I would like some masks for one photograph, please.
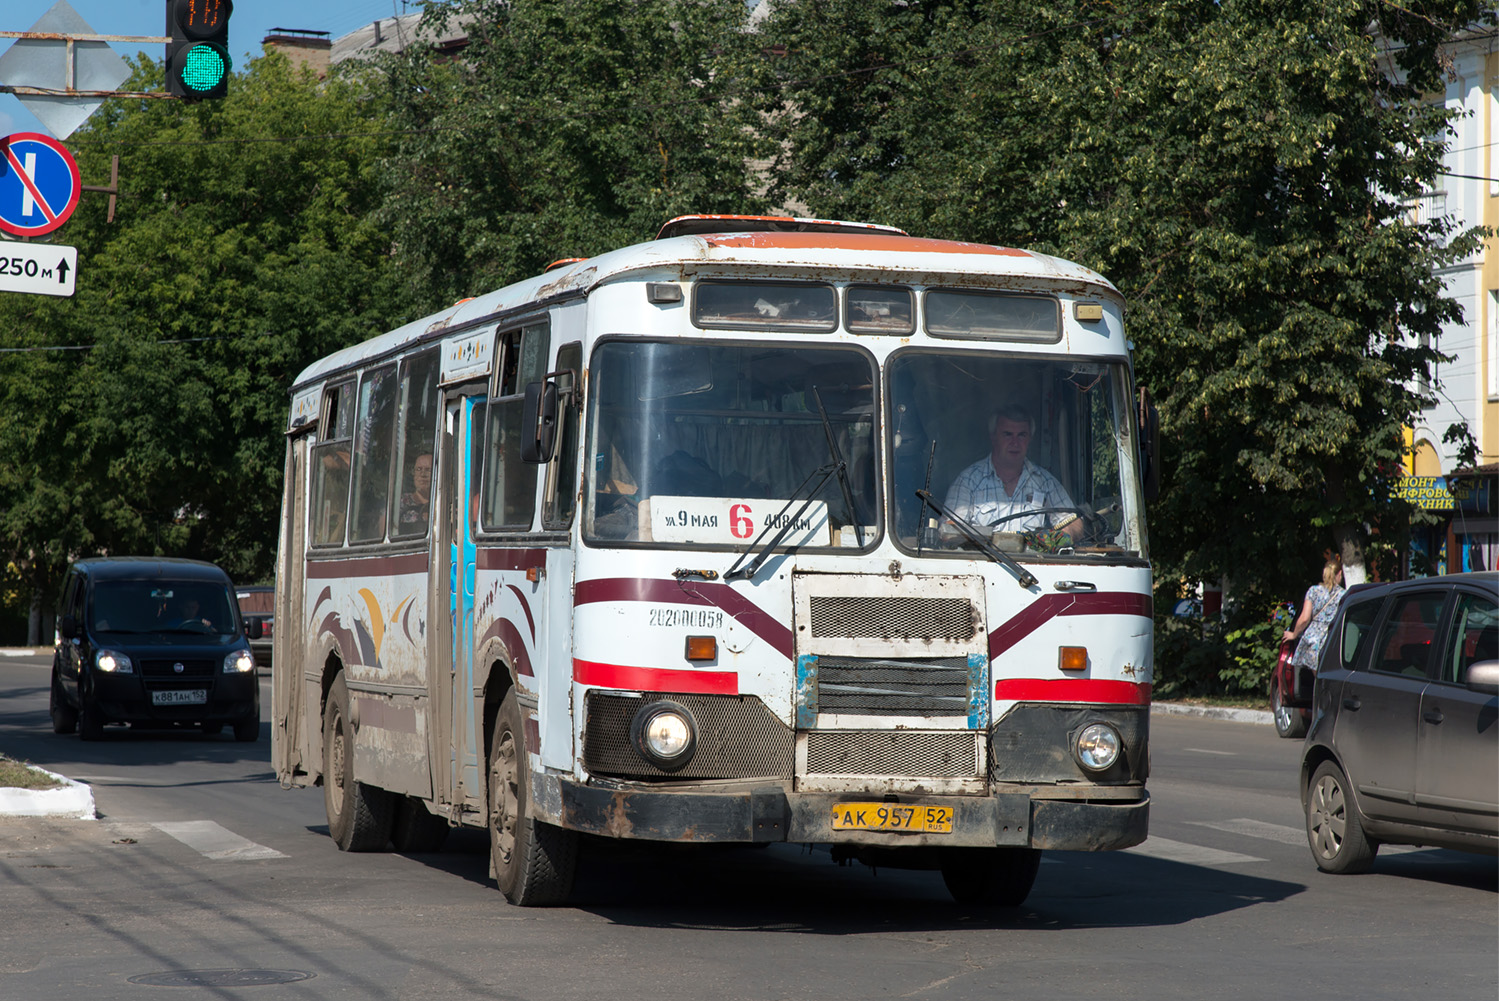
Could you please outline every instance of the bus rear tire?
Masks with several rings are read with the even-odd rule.
[[[404,795],[396,803],[391,841],[396,851],[404,853],[431,853],[439,851],[449,835],[450,826],[446,818],[431,813],[420,800]]]
[[[341,672],[335,679],[329,693],[323,728],[323,791],[330,835],[341,850],[352,852],[384,851],[391,840],[393,802],[391,793],[358,781],[354,777],[354,734],[349,714],[349,695],[344,677]]]
[[[496,720],[496,729],[488,757],[488,793],[491,860],[498,887],[510,902],[518,906],[544,906],[564,903],[570,894],[575,875],[578,852],[578,834],[528,817],[530,770],[523,718],[513,688],[505,697]]]
[[[1032,888],[1038,872],[1042,854],[1040,849],[1013,847],[989,848],[950,848],[943,851],[941,866],[943,880],[952,897],[961,904],[1015,907],[1023,903]]]

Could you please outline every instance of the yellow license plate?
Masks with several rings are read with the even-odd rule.
[[[832,809],[832,829],[837,830],[904,831],[946,834],[952,832],[953,808],[949,806],[908,805],[880,802],[836,803]]]

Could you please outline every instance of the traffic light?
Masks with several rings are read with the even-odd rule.
[[[167,0],[166,33],[171,39],[166,48],[167,91],[169,95],[192,100],[224,98],[232,65],[228,48],[228,25],[233,8],[232,0]]]

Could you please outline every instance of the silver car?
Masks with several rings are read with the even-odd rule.
[[[1408,844],[1499,855],[1499,593],[1495,575],[1470,573],[1354,587],[1346,595],[1325,643],[1315,682],[1313,715],[1302,753],[1301,788],[1309,843],[1318,868],[1335,874],[1368,871],[1381,844]]]

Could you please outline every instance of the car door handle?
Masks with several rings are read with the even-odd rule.
[[[1361,700],[1355,696],[1352,696],[1343,698],[1342,703],[1343,707],[1352,711],[1358,711],[1361,707]]]
[[[1434,724],[1439,724],[1443,722],[1445,717],[1440,709],[1430,709],[1423,712],[1423,718],[1426,722]]]

